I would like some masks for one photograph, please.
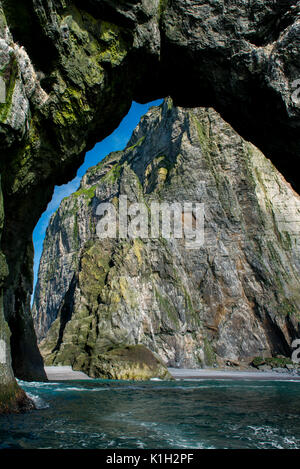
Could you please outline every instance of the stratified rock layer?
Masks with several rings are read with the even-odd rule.
[[[226,361],[249,362],[253,356],[291,355],[290,342],[299,335],[300,288],[300,198],[269,161],[251,144],[245,141],[212,109],[186,109],[174,107],[171,100],[166,100],[162,106],[153,108],[142,118],[124,151],[111,154],[86,173],[77,192],[64,200],[52,218],[48,227],[41,261],[33,311],[37,333],[41,341],[41,350],[47,364],[71,365],[93,376],[105,375],[103,369],[108,350],[142,344],[157,355],[166,365],[178,367],[212,366]],[[130,204],[134,202],[142,203],[148,212],[151,202],[202,202],[205,208],[204,245],[190,250],[184,239],[97,239],[96,228],[99,218],[95,212],[100,202],[112,202],[117,208],[120,195],[126,195]]]

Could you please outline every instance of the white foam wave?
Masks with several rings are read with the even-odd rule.
[[[64,388],[59,388],[53,389],[53,391],[60,392],[72,391],[79,392],[97,392],[106,391],[110,391],[116,388],[92,388],[74,387],[62,387]]]
[[[40,410],[40,409],[44,409],[49,408],[49,404],[47,403],[42,399],[38,396],[27,392],[26,394],[28,398],[30,398],[34,403],[36,408]]]

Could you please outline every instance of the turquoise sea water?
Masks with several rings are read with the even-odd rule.
[[[20,383],[25,390],[34,399],[39,410],[24,414],[0,417],[0,448],[64,448],[69,449],[82,448],[86,449],[105,448],[138,448],[163,449],[230,448],[234,449],[251,448],[300,448],[300,382],[240,381],[225,380],[221,381],[181,381],[171,382],[153,381],[140,383],[124,381],[91,380],[54,383]]]

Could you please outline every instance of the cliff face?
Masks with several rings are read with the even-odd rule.
[[[142,344],[155,353],[169,366],[191,367],[220,364],[227,360],[247,362],[254,356],[291,355],[290,342],[299,335],[300,288],[300,198],[269,161],[251,144],[245,141],[212,109],[187,109],[174,107],[170,99],[161,106],[150,110],[142,119],[124,151],[110,154],[105,160],[89,170],[82,180],[79,190],[64,200],[50,222],[45,240],[33,310],[36,329],[41,340],[41,350],[47,364],[69,364],[94,376],[105,375],[103,364],[111,349]],[[142,202],[147,212],[152,202],[194,202],[203,203],[205,211],[204,245],[189,250],[185,239],[129,239],[99,239],[95,231],[99,218],[96,213],[99,203],[111,201],[117,208],[121,195],[128,195],[128,204]]]
[[[0,168],[5,218],[0,247],[8,267],[3,287],[4,314],[11,336],[4,327],[3,333],[11,345],[12,365],[15,374],[22,379],[45,379],[42,361],[38,351],[30,310],[30,296],[32,288],[32,231],[51,198],[55,184],[63,184],[73,177],[87,150],[114,130],[127,112],[133,99],[142,102],[169,95],[181,106],[213,106],[241,134],[261,148],[299,192],[299,178],[294,169],[298,160],[300,138],[299,99],[299,1],[260,0],[255,2],[212,0],[197,2],[184,0],[121,0],[1,0],[0,5],[0,88],[6,87],[5,102],[0,102]]]
[[[10,332],[4,316],[3,305],[3,284],[8,272],[6,261],[2,253],[0,251],[0,413],[17,412],[33,409],[34,405],[27,396],[23,390],[19,387],[14,378],[11,361],[10,338]],[[1,188],[1,178],[0,180],[0,241],[2,233],[4,217],[3,208],[3,200]]]

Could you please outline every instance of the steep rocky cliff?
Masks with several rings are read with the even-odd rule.
[[[0,251],[0,413],[15,412],[33,409],[34,404],[27,396],[23,390],[19,387],[15,380],[11,364],[10,341],[10,332],[7,323],[6,324],[3,308],[3,298],[2,294],[3,287],[3,283],[7,275],[7,266],[4,255]],[[2,233],[4,219],[3,206],[3,200],[1,188],[1,177],[0,179],[0,241]]]
[[[11,335],[3,327],[3,333],[11,345],[12,365],[15,374],[24,379],[45,379],[42,361],[38,351],[30,310],[30,296],[32,288],[32,231],[50,199],[55,185],[65,183],[73,177],[87,150],[117,127],[129,108],[132,99],[143,102],[170,94],[180,106],[212,106],[246,138],[259,146],[299,191],[299,177],[294,169],[298,159],[300,133],[299,68],[300,1],[264,0],[253,1],[235,0],[209,0],[205,1],[177,0],[1,0],[0,8],[0,86],[6,86],[6,100],[0,103],[0,168],[5,220],[0,248],[5,256],[8,269],[3,288],[4,313]]]
[[[190,367],[221,364],[228,360],[248,363],[253,356],[291,355],[290,342],[300,334],[300,199],[267,158],[251,144],[245,141],[211,108],[186,109],[174,107],[170,98],[162,106],[153,108],[142,118],[124,151],[113,153],[86,173],[77,192],[64,200],[50,222],[45,240],[33,310],[37,333],[41,340],[41,350],[47,364],[69,364],[94,376],[111,376],[106,367],[114,351],[141,344],[155,353],[169,366]],[[122,195],[128,196],[128,205],[139,201],[148,213],[152,202],[203,203],[205,211],[204,245],[191,249],[184,239],[147,238],[101,239],[97,236],[97,208],[100,202],[112,202],[117,209]]]

